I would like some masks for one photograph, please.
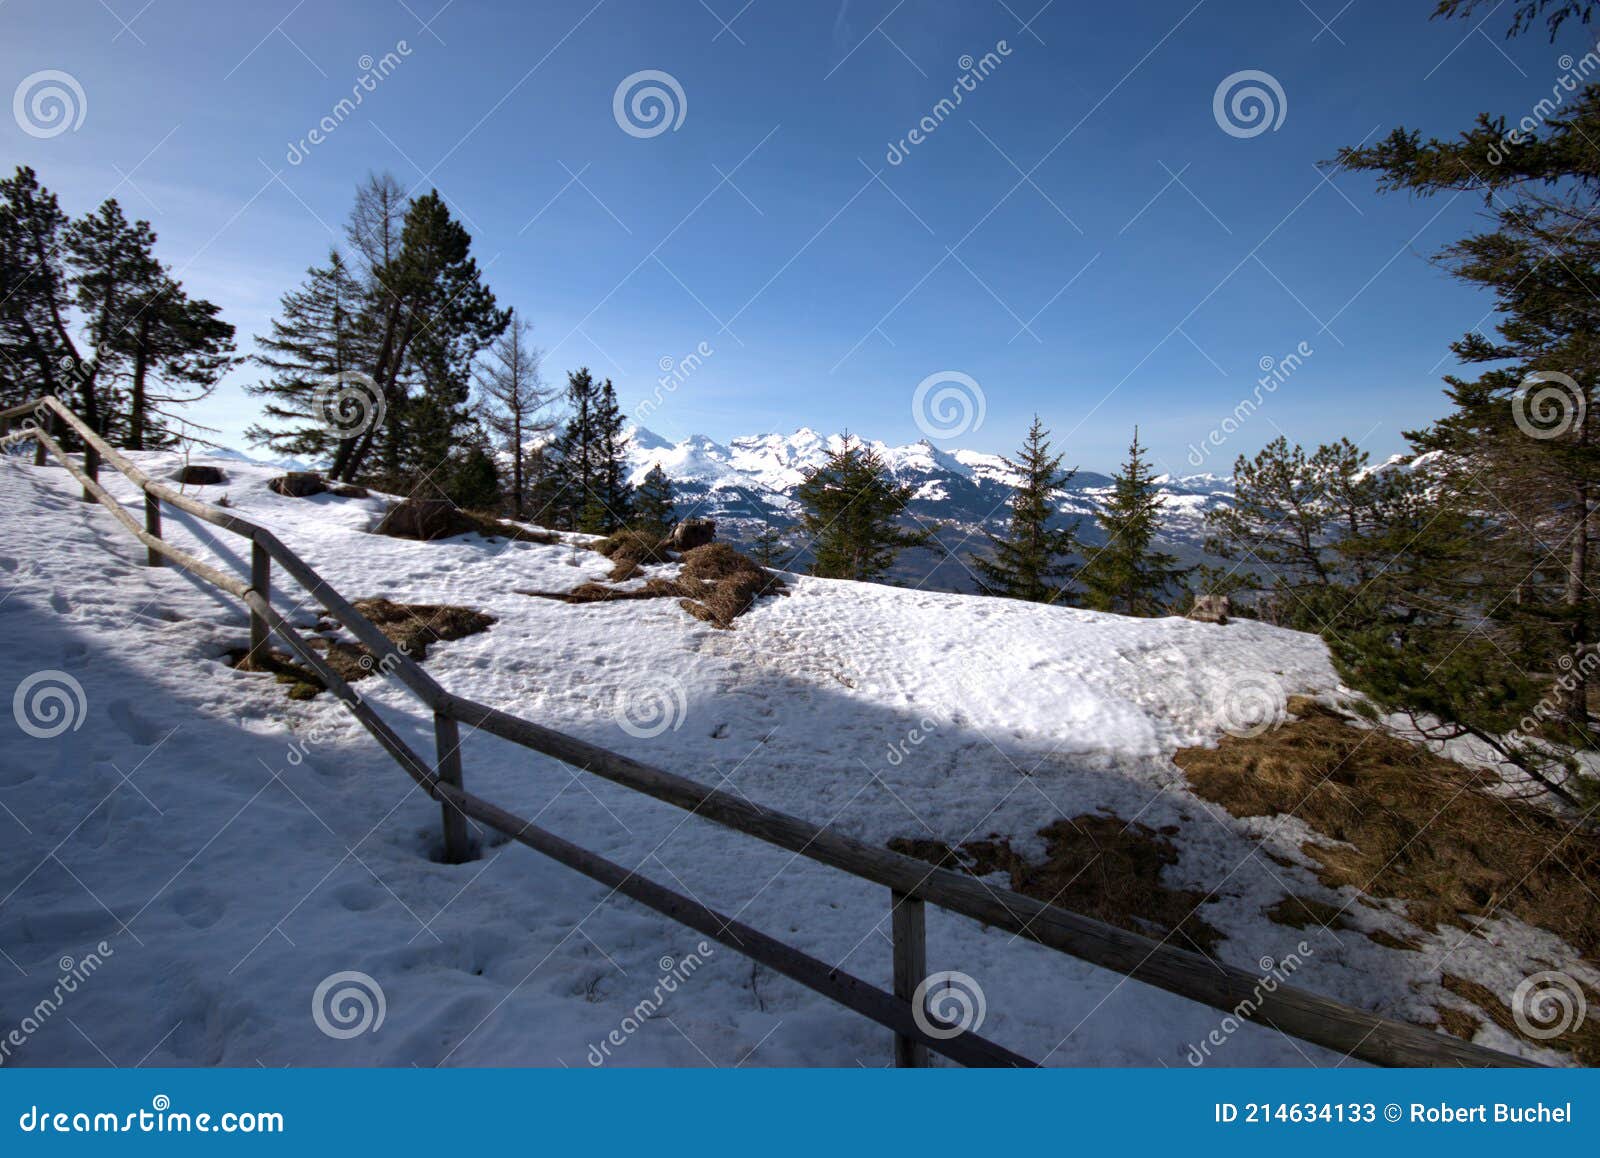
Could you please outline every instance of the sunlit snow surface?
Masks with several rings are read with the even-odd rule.
[[[481,860],[457,867],[434,863],[440,812],[329,697],[293,703],[269,677],[237,674],[218,658],[247,639],[246,618],[231,599],[173,570],[143,567],[144,552],[102,508],[81,503],[65,471],[0,460],[0,690],[7,696],[37,672],[65,673],[82,688],[86,708],[61,735],[36,739],[8,720],[0,757],[0,1039],[54,992],[62,968],[105,942],[112,953],[10,1052],[5,1064],[586,1064],[702,939],[521,846],[490,841]],[[1427,1021],[1442,1002],[1439,961],[1507,996],[1534,959],[1572,960],[1560,941],[1507,919],[1490,922],[1486,937],[1420,933],[1387,908],[1349,907],[1353,924],[1420,938],[1422,952],[1390,952],[1357,931],[1290,930],[1261,913],[1288,892],[1346,902],[1318,885],[1298,848],[1307,830],[1281,817],[1240,822],[1192,795],[1169,757],[1178,746],[1214,742],[1240,681],[1292,693],[1334,693],[1338,683],[1318,639],[1249,622],[1209,627],[792,576],[789,596],[767,599],[725,633],[691,619],[671,599],[578,607],[517,594],[602,578],[610,564],[582,548],[462,539],[426,544],[368,535],[383,500],[283,499],[265,487],[275,469],[219,457],[228,481],[196,491],[268,526],[347,596],[466,604],[497,617],[488,633],[434,647],[426,666],[450,690],[864,839],[1009,835],[1031,852],[1041,825],[1097,809],[1179,831],[1169,885],[1217,892],[1200,915],[1226,934],[1221,956],[1246,970],[1309,945],[1297,984],[1395,1016]],[[539,824],[878,985],[890,981],[887,892],[487,736],[463,733],[467,787]],[[929,967],[970,973],[985,994],[984,1034],[1047,1064],[1186,1064],[1191,1047],[1219,1025],[1218,1013],[930,908]],[[889,1033],[720,946],[606,1057],[606,1064],[884,1065],[890,1057]],[[323,1032],[312,1006],[319,983],[343,970],[365,973],[384,993],[382,1026],[344,1038]],[[1215,1052],[1215,1064],[1329,1064],[1336,1055],[1248,1026]],[[373,678],[358,686],[419,752],[432,752],[431,719],[402,688]],[[241,540],[168,511],[168,538],[242,575],[249,569]],[[293,587],[275,595],[280,611],[309,626],[316,612]],[[674,724],[653,737],[639,719],[657,695]],[[135,455],[152,474],[171,475],[175,457]],[[108,470],[108,486],[137,513],[134,488]],[[1501,1049],[1525,1049],[1489,1025],[1478,1040]],[[736,452],[750,470],[766,451],[749,444]]]

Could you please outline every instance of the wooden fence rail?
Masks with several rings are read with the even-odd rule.
[[[269,530],[153,479],[100,437],[54,397],[0,412],[0,448],[34,439],[38,465],[48,450],[82,485],[85,499],[103,504],[146,548],[150,566],[170,562],[240,599],[249,611],[251,651],[262,655],[272,634],[305,663],[415,781],[441,805],[446,860],[461,861],[473,855],[467,819],[477,821],[765,965],[894,1031],[896,1064],[922,1066],[930,1049],[965,1065],[1025,1066],[1033,1063],[969,1031],[956,1034],[913,1001],[926,974],[925,907],[929,903],[1224,1012],[1375,1064],[1409,1066],[1530,1066],[1534,1063],[1281,984],[1268,991],[1258,976],[1215,960],[860,841],[446,691]],[[891,908],[893,992],[883,991],[573,844],[465,790],[458,726],[465,724],[722,825],[887,888]],[[433,714],[435,762],[421,758],[270,604],[271,566],[275,563],[372,653],[379,671],[395,677]],[[250,583],[219,570],[161,539],[161,502],[251,541]],[[101,463],[114,467],[144,494],[143,527],[97,480]],[[67,427],[86,448],[80,467],[58,440]]]

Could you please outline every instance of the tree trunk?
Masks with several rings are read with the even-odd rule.
[[[129,449],[140,450],[145,449],[146,410],[147,404],[146,381],[148,358],[147,347],[150,322],[148,317],[141,317],[136,343],[130,402],[130,425],[127,445]]]
[[[1590,517],[1588,487],[1580,484],[1576,496],[1578,515],[1571,542],[1564,591],[1564,598],[1571,618],[1568,630],[1568,657],[1572,667],[1559,676],[1563,714],[1574,727],[1586,728],[1588,720],[1587,693],[1587,657],[1593,646],[1588,603],[1589,517]]]

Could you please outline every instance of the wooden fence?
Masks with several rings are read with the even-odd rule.
[[[99,501],[146,547],[148,565],[174,564],[241,600],[249,611],[251,648],[262,654],[273,635],[310,669],[441,808],[446,859],[470,859],[470,817],[893,1030],[897,1065],[926,1065],[926,1050],[972,1066],[1031,1066],[1035,1063],[969,1031],[947,1036],[953,1028],[911,1003],[926,973],[925,906],[930,903],[1223,1012],[1380,1066],[1529,1066],[1533,1063],[1285,985],[1268,992],[1252,973],[1008,890],[880,848],[451,693],[396,647],[315,571],[269,531],[226,509],[204,503],[150,477],[104,441],[54,396],[0,412],[1,448],[33,439],[37,466],[53,455],[82,485],[84,501]],[[887,992],[540,828],[465,790],[458,732],[462,723],[887,889],[892,916],[893,987]],[[431,762],[413,750],[272,606],[269,598],[274,563],[366,647],[434,715],[435,751]],[[161,536],[161,503],[251,541],[251,566],[248,584],[168,543]],[[143,525],[99,484],[100,464],[110,464],[144,493]],[[68,455],[59,441],[66,427],[83,447],[81,462]]]

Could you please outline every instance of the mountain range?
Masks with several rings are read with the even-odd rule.
[[[842,439],[803,427],[789,435],[769,434],[738,437],[724,445],[700,434],[673,443],[642,426],[630,429],[627,453],[631,480],[636,486],[657,463],[673,483],[679,517],[702,516],[717,519],[720,536],[747,545],[768,522],[782,530],[796,529],[786,537],[801,548],[795,489]],[[938,526],[937,546],[903,553],[891,580],[939,591],[970,592],[977,588],[967,556],[987,548],[986,531],[1002,532],[1009,516],[1009,501],[1017,479],[1000,456],[971,450],[943,448],[925,440],[897,447],[869,440],[897,481],[915,487],[908,511],[919,523]],[[1161,546],[1187,564],[1211,559],[1203,551],[1205,513],[1232,500],[1232,479],[1209,474],[1158,477],[1157,484],[1164,501]],[[1104,540],[1093,518],[1113,484],[1109,475],[1079,469],[1057,505],[1064,519],[1077,522],[1081,543],[1096,545]],[[803,567],[807,556],[803,550],[789,567]]]

